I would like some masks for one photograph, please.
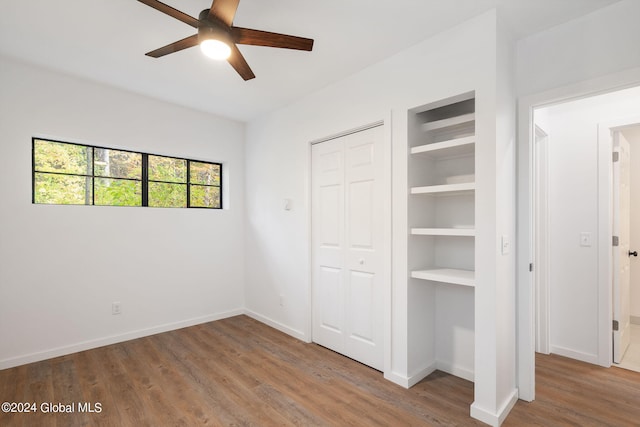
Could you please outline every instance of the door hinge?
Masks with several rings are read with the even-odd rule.
[[[615,151],[612,154],[612,159],[614,163],[619,161],[619,152]]]
[[[613,320],[613,331],[618,331],[619,329],[619,322],[617,320]]]
[[[619,237],[617,236],[613,236],[612,241],[612,245],[615,247],[619,246]]]
[[[529,266],[529,271],[532,272],[533,270],[533,263],[530,263]]]

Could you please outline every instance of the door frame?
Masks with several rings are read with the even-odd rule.
[[[383,130],[382,148],[381,152],[382,158],[380,162],[383,168],[383,176],[381,185],[383,196],[383,242],[381,250],[383,262],[381,275],[383,288],[383,352],[384,356],[383,373],[391,372],[391,314],[392,292],[392,194],[392,133],[391,110],[381,119],[376,119],[359,126],[355,126],[346,130],[333,133],[327,136],[311,140],[307,144],[307,156],[308,164],[307,183],[308,193],[307,202],[309,207],[308,212],[308,242],[309,246],[308,275],[309,290],[307,303],[309,307],[306,326],[308,342],[313,342],[313,259],[314,255],[312,238],[313,214],[311,207],[313,195],[312,166],[312,146],[338,138],[376,127],[382,126]]]
[[[534,188],[534,129],[533,114],[535,109],[560,103],[633,87],[640,85],[640,67],[620,72],[531,95],[520,97],[518,101],[517,184],[517,293],[517,383],[520,398],[526,401],[533,401],[535,397],[535,301],[534,272],[530,271],[530,263],[535,264],[535,247],[534,222],[535,217]],[[608,296],[601,288],[599,295],[599,313],[609,313],[609,322],[604,315],[599,316],[598,328],[600,337],[611,333],[611,291]],[[606,268],[599,271],[599,283],[607,282]],[[599,159],[603,156],[610,160],[611,153],[605,153],[599,148]],[[599,240],[603,237],[602,230],[598,230]],[[604,259],[610,258],[610,250],[607,251]],[[607,208],[600,206],[600,211]],[[603,181],[599,178],[600,187]],[[599,171],[601,175],[607,171]],[[610,237],[612,231],[607,230]]]

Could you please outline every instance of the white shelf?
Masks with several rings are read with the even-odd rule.
[[[422,131],[430,131],[437,130],[460,125],[472,122],[475,120],[475,113],[469,113],[441,120],[429,122],[422,124]]]
[[[467,137],[457,138],[435,143],[433,143],[412,147],[411,150],[411,155],[425,155],[434,158],[442,158],[459,156],[464,155],[472,155],[475,151],[475,136],[469,136]]]
[[[412,187],[410,190],[411,194],[446,194],[451,195],[472,193],[475,189],[475,182],[470,183],[450,184],[416,187]]]
[[[411,228],[411,234],[414,235],[445,236],[462,236],[475,237],[475,229],[471,228]]]
[[[414,271],[411,272],[411,277],[418,279],[454,284],[465,286],[474,287],[475,285],[475,271],[443,268],[438,269],[434,269]]]

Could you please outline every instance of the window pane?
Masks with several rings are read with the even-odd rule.
[[[138,153],[98,148],[94,148],[94,159],[95,175],[107,177],[122,178],[141,179],[142,175],[142,155]]]
[[[92,175],[91,147],[86,146],[53,142],[40,140],[34,140],[34,165],[36,171],[84,175]]]
[[[190,161],[190,182],[193,184],[213,185],[220,186],[220,165],[206,163],[196,162]]]
[[[40,204],[67,204],[88,205],[92,203],[91,190],[92,186],[91,184],[92,178],[44,173],[36,173],[35,178],[34,201]]]
[[[186,160],[167,157],[148,155],[149,180],[182,183],[186,183]]]
[[[220,188],[212,186],[206,186],[192,185],[190,192],[190,207],[199,207],[220,208]]]
[[[141,189],[142,185],[140,181],[100,178],[95,178],[95,205],[118,206],[141,206],[142,202]]]
[[[186,184],[171,184],[165,183],[149,182],[148,189],[148,205],[152,207],[186,207],[187,203],[186,190]]]

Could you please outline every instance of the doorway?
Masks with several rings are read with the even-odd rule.
[[[519,195],[518,200],[519,236],[518,247],[518,363],[518,384],[521,398],[528,401],[535,399],[535,349],[540,349],[539,289],[536,284],[544,264],[538,252],[537,192],[538,184],[533,177],[537,166],[536,125],[548,133],[548,178],[549,248],[548,285],[549,293],[548,340],[550,352],[610,367],[612,360],[612,234],[611,226],[612,148],[598,139],[598,125],[621,117],[639,115],[640,87],[611,92],[610,88],[623,86],[618,79],[629,76],[611,76],[608,87],[584,84],[520,99]],[[568,130],[571,121],[576,123],[573,136]],[[572,109],[577,106],[584,107],[579,114]]]
[[[629,282],[631,260],[627,256],[629,213],[629,206],[620,212],[627,212],[627,220],[620,222],[616,213],[625,197],[612,199],[620,193],[612,181],[621,176],[617,170],[628,171],[628,156],[620,156],[630,151],[617,146],[626,141],[621,130],[638,122],[628,115],[640,113],[640,109],[634,102],[640,95],[640,89],[629,89],[538,108],[534,112],[535,135],[534,168],[535,240],[535,268],[533,272],[536,292],[536,350],[543,353],[551,353],[609,367],[613,360],[608,348],[612,333],[609,325],[615,320],[619,327],[613,332],[616,355],[624,350],[624,344],[628,342],[630,305]],[[624,297],[605,297],[612,275],[616,276],[614,291]],[[620,239],[619,251],[611,247],[611,233]],[[613,318],[606,312],[607,300],[613,301]],[[611,162],[613,149],[619,155],[615,163]],[[610,228],[619,225],[620,231]]]

